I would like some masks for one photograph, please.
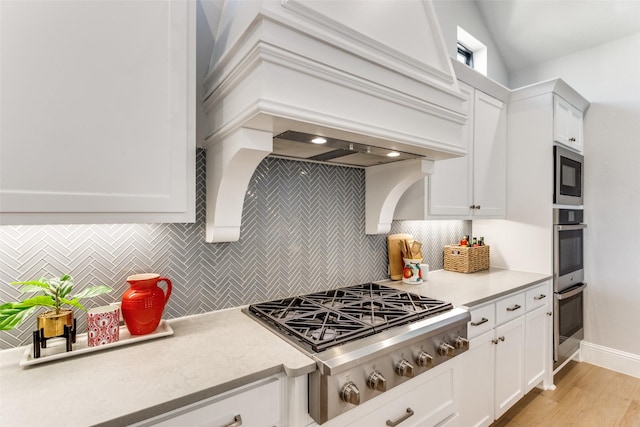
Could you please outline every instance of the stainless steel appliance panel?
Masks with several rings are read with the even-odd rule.
[[[586,283],[581,283],[562,292],[554,294],[554,369],[565,361],[579,350],[581,341],[584,337],[584,317],[583,313],[584,301],[584,290],[587,286]]]
[[[587,226],[584,223],[575,225],[554,225],[554,292],[560,292],[575,285],[584,281],[584,264],[583,260],[584,248],[584,235],[583,231]]]
[[[585,240],[584,231],[588,226],[582,223],[584,217],[584,213],[582,209],[554,209],[553,214],[553,276],[554,292],[560,292],[584,281],[584,254]]]

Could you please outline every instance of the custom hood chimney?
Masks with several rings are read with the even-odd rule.
[[[298,159],[366,167],[366,234],[389,233],[395,205],[406,188],[419,179],[433,172],[433,161],[466,155],[461,133],[467,117],[463,110],[464,97],[460,93],[450,60],[446,52],[431,2],[427,0],[252,0],[227,1],[220,10],[220,20],[205,85],[207,172],[207,242],[238,241],[244,198],[249,180],[258,164],[269,154]]]

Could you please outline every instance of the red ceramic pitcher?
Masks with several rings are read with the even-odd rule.
[[[161,320],[164,308],[171,294],[172,288],[172,283],[168,278],[160,277],[160,275],[150,273],[148,274],[138,274],[127,277],[127,281],[131,287],[123,294],[121,309],[123,318],[129,332],[133,335],[142,335],[154,332],[157,328]],[[159,282],[165,282],[167,287],[166,294],[158,285]]]

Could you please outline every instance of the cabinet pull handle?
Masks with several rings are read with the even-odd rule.
[[[492,341],[492,343],[497,345],[499,342],[497,339],[492,339],[491,343]]]
[[[235,416],[233,421],[229,424],[222,427],[238,427],[242,426],[243,423],[242,422],[241,414],[239,414]]]
[[[471,326],[478,326],[482,324],[486,323],[490,320],[484,317],[479,321],[477,322],[470,322]]]
[[[534,299],[535,300],[541,300],[547,297],[546,296],[545,294],[540,294],[539,296],[535,296]]]
[[[394,421],[388,420],[386,421],[386,425],[392,427],[394,427],[398,425],[407,419],[414,415],[414,412],[410,407],[406,409],[406,413],[404,414],[399,418]]]
[[[547,312],[547,314],[546,312],[547,316],[551,316],[554,314],[551,312]]]
[[[505,341],[505,337],[504,336],[500,336],[498,339],[503,342]]]
[[[521,308],[521,306],[517,304],[512,307],[508,307],[506,310],[510,312],[516,311],[517,310]]]

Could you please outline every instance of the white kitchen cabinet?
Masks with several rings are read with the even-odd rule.
[[[525,319],[525,360],[524,371],[525,379],[524,383],[525,387],[525,394],[532,390],[535,386],[546,380],[546,376],[550,369],[551,360],[552,322],[552,304],[551,282],[547,282],[526,292],[526,298],[527,311]]]
[[[283,382],[277,375],[210,398],[144,421],[135,425],[135,427],[151,426],[172,427],[186,426],[195,427],[221,427],[245,425],[250,426],[281,426],[283,410]]]
[[[468,324],[468,334],[470,341],[470,350],[460,356],[460,364],[458,380],[456,389],[458,406],[460,410],[460,424],[466,426],[488,426],[502,415],[536,385],[546,382],[551,367],[550,324],[550,282],[548,281],[525,290],[511,294],[470,310],[471,320]]]
[[[0,224],[103,223],[128,222],[193,222],[195,218],[195,1],[79,1],[53,0],[44,2],[8,1],[0,3],[1,72],[2,98],[0,140]]]
[[[578,109],[573,106],[558,95],[554,95],[554,141],[564,145],[578,152],[583,153],[583,113]]]
[[[460,81],[460,90],[468,99],[465,105],[468,113],[468,121],[464,128],[463,137],[469,154],[464,157],[444,160],[436,162],[434,174],[418,182],[405,192],[398,203],[394,215],[394,220],[504,218],[506,206],[506,107],[505,103]]]
[[[514,404],[524,396],[524,326],[525,328],[524,318],[521,316],[495,329],[496,356],[495,357],[495,419],[499,418]]]
[[[554,101],[559,99],[567,102],[587,117],[589,102],[561,79],[554,79],[517,89],[511,92],[508,107],[507,130],[509,140],[507,154],[507,193],[508,207],[506,217],[507,221],[486,221],[479,219],[473,222],[473,235],[484,236],[486,241],[494,248],[501,248],[491,253],[491,266],[522,271],[540,272],[551,275],[553,271],[553,258],[549,255],[553,252],[552,221],[554,177],[553,149],[554,143]],[[586,181],[585,188],[590,184]]]
[[[468,351],[460,356],[460,364],[459,377],[462,381],[458,391],[460,404],[460,425],[467,427],[485,427],[491,425],[494,420],[494,389],[495,367],[495,332],[492,328],[490,331],[471,339]],[[488,306],[493,309],[493,305]]]

